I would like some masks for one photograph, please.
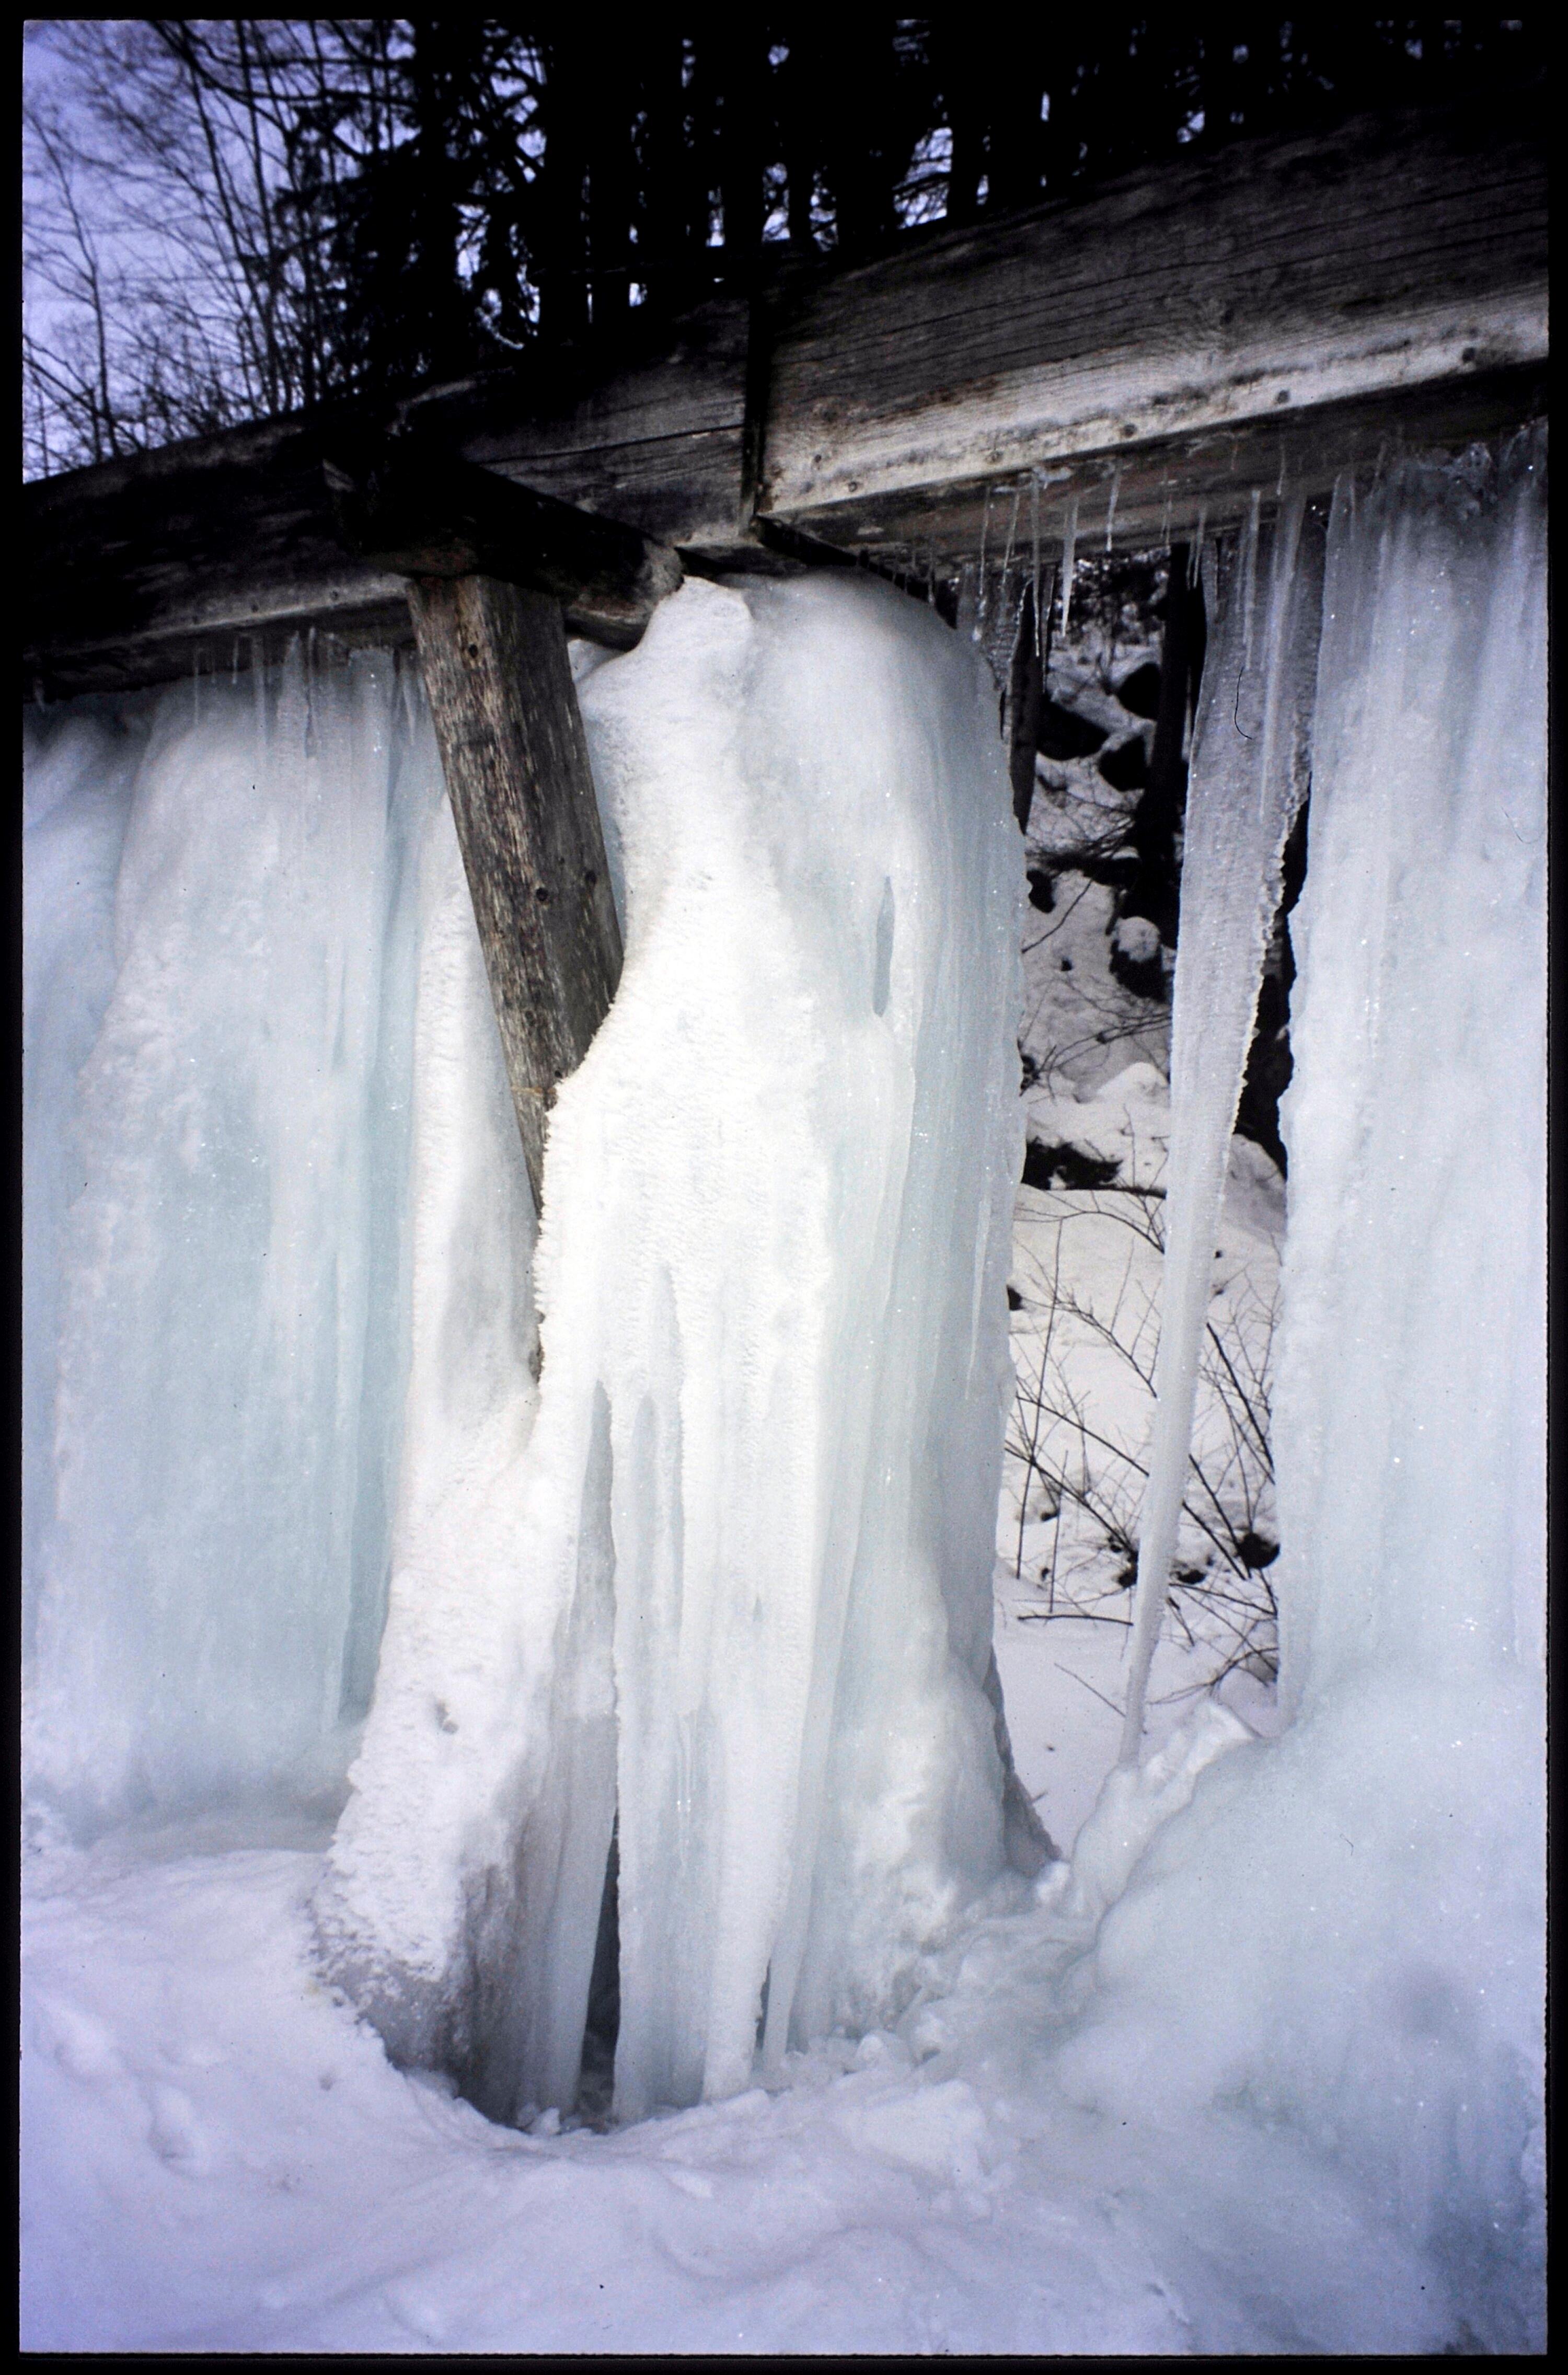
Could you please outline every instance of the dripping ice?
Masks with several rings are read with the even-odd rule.
[[[1009,1808],[990,1637],[990,1573],[1007,1369],[1004,1286],[1020,1137],[1013,1039],[1020,879],[1000,752],[975,727],[983,677],[961,641],[901,597],[807,584],[740,592],[694,584],[660,609],[637,653],[585,678],[582,698],[627,940],[616,1005],[552,1115],[538,1267],[543,1370],[528,1448],[488,1494],[499,1512],[476,1559],[470,1510],[439,1555],[423,1544],[395,1576],[381,1681],[320,1907],[329,1956],[401,2051],[461,2070],[476,2100],[503,2118],[572,2099],[612,1821],[618,1831],[620,2012],[614,2092],[622,2116],[733,2092],[749,2079],[766,1988],[765,2064],[827,2027],[891,2017],[914,1991],[917,1956],[1014,1853],[1037,1869],[1045,1849],[1016,1785]],[[473,1966],[511,1974],[488,1992],[468,1984]],[[446,1727],[428,1715],[438,1672]]]

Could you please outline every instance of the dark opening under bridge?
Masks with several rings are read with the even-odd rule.
[[[620,946],[565,646],[566,629],[625,647],[684,573],[861,561],[907,578],[948,580],[979,555],[988,514],[1018,490],[1042,537],[1059,538],[1070,512],[1084,538],[1144,548],[1229,522],[1287,482],[1312,492],[1396,444],[1451,447],[1541,411],[1548,359],[1545,131],[1538,98],[1519,107],[1359,117],[1331,135],[1271,136],[1148,170],[997,222],[909,233],[893,254],[847,268],[789,266],[596,363],[591,352],[424,390],[387,413],[323,408],[36,481],[24,491],[24,696],[46,700],[137,687],[274,656],[303,630],[346,644],[418,644],[474,897],[536,1195],[547,1105],[590,1040],[619,978]]]

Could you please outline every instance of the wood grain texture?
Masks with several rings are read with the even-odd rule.
[[[701,306],[660,337],[637,336],[625,360],[607,373],[596,369],[591,353],[563,359],[544,369],[434,393],[429,402],[442,431],[469,459],[574,503],[626,521],[676,548],[731,549],[745,540],[742,465],[750,317],[746,301],[721,297]],[[424,400],[407,408],[409,419],[423,420]]]
[[[322,470],[328,440],[355,432],[356,416],[343,410],[230,431],[34,482],[22,490],[24,694],[41,687],[49,697],[159,681],[197,666],[227,668],[259,636],[269,653],[290,633],[319,625],[355,639],[407,641],[407,606],[401,579],[355,562],[339,541]]]
[[[1369,470],[1397,449],[1448,451],[1533,419],[1546,408],[1548,373],[1542,365],[1447,380],[1393,397],[1384,393],[1341,404],[1274,413],[1248,422],[1168,439],[1148,441],[1013,472],[992,470],[801,513],[798,530],[890,570],[924,575],[934,562],[947,573],[985,551],[995,560],[1005,539],[1015,491],[1026,504],[1038,483],[1042,533],[1055,548],[1069,501],[1076,500],[1080,553],[1109,546],[1149,549],[1244,519],[1256,488],[1270,504],[1282,483],[1326,492],[1344,470]]]
[[[620,974],[621,942],[560,609],[548,597],[480,575],[417,581],[409,587],[409,608],[478,929],[536,1206],[540,1204],[547,1116],[559,1084],[580,1062],[609,1007]]]
[[[1130,175],[1095,194],[929,240],[922,249],[838,275],[802,293],[775,334],[760,499],[761,511],[841,544],[885,539],[895,514],[934,515],[949,494],[1023,470],[1048,472],[1065,496],[1073,467],[1088,460],[1105,474],[1146,447],[1189,447],[1193,482],[1240,447],[1276,444],[1279,413],[1373,408],[1386,431],[1426,390],[1541,366],[1547,353],[1545,139],[1539,120],[1483,120],[1456,112],[1439,118],[1362,118],[1329,137],[1274,137]]]
[[[426,438],[407,432],[347,447],[328,458],[325,474],[344,546],[373,568],[414,577],[485,575],[554,597],[564,608],[569,626],[613,647],[630,648],[638,641],[657,602],[681,584],[682,567],[673,549],[631,526],[583,510],[466,461]]]

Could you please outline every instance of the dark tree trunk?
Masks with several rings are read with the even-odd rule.
[[[554,340],[579,338],[587,330],[588,313],[584,209],[585,160],[584,136],[586,116],[584,66],[574,37],[562,32],[550,43],[546,62],[545,89],[541,110],[546,145],[542,175],[539,247],[535,266],[540,291],[541,329]]]
[[[763,167],[764,34],[759,23],[743,11],[715,38],[715,59],[721,100],[717,126],[718,180],[724,234],[722,267],[727,279],[737,279],[746,274],[760,244],[763,220]]]
[[[947,219],[960,224],[973,220],[979,211],[978,184],[985,170],[986,96],[981,62],[961,21],[937,19],[933,34],[938,73],[951,140]]]
[[[1014,21],[1004,42],[993,55],[991,77],[995,92],[990,146],[988,207],[1013,212],[1035,204],[1040,197],[1044,159],[1044,128],[1040,112],[1043,87],[1043,41],[1037,18],[1021,17]]]

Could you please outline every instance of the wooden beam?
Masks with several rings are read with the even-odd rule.
[[[1052,531],[1075,496],[1084,526],[1121,478],[1114,532],[1152,541],[1169,507],[1177,530],[1276,481],[1281,459],[1331,479],[1351,435],[1375,448],[1406,419],[1458,436],[1531,403],[1547,359],[1545,129],[1539,101],[1509,112],[1362,117],[1329,136],[1273,136],[1133,173],[1095,192],[931,239],[804,289],[775,328],[759,510],[830,542],[872,550],[934,545],[940,558],[975,551],[987,488],[1038,472]]]
[[[584,351],[419,392],[396,416],[430,445],[678,549],[686,567],[775,566],[832,549],[893,568],[972,561],[1016,486],[1039,490],[1041,527],[1054,538],[1072,500],[1083,536],[1150,546],[1235,516],[1284,475],[1316,489],[1397,441],[1455,445],[1540,409],[1546,364],[1545,133],[1539,101],[1502,115],[1468,109],[1361,119],[1327,136],[1273,136],[1149,169],[1008,219],[906,233],[892,254],[853,268],[783,266],[758,300],[715,299],[670,331],[635,321],[613,369]],[[232,431],[36,483],[24,490],[25,691],[52,696],[138,683],[269,652],[305,625],[350,642],[407,636],[399,575],[346,550],[323,466],[354,470],[386,420],[329,411]],[[477,535],[446,556],[501,564]],[[606,622],[568,604],[568,626],[602,633]],[[419,538],[386,548],[417,558]]]
[[[403,417],[481,465],[562,500],[631,523],[699,564],[742,553],[747,540],[743,465],[747,428],[747,373],[752,348],[752,310],[743,297],[710,299],[675,325],[658,326],[631,315],[627,348],[609,368],[591,349],[421,393],[404,405]]]
[[[576,629],[614,648],[634,645],[658,601],[679,585],[684,572],[676,552],[642,531],[538,493],[407,433],[354,452],[346,449],[328,456],[324,468],[345,547],[375,570],[421,578],[481,575],[555,597]]]
[[[547,1116],[559,1084],[581,1061],[612,999],[620,972],[622,946],[559,601],[482,574],[419,578],[407,592],[418,647],[476,916],[536,1208],[540,1209]]]

